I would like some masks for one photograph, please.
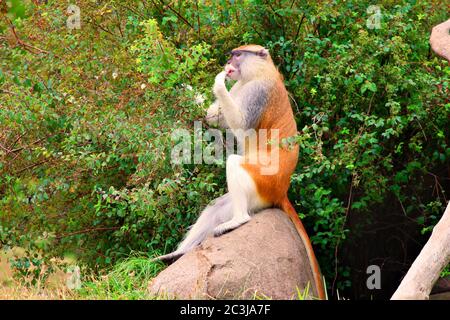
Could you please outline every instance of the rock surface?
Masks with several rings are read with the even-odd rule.
[[[169,298],[188,299],[243,299],[256,297],[278,299],[298,299],[302,295],[309,299],[317,297],[317,291],[305,248],[294,226],[283,212],[277,209],[267,209],[257,214],[247,223],[233,231],[216,238],[210,237],[200,246],[185,255],[164,270],[149,283],[149,291],[151,295],[157,295]]]
[[[430,38],[430,43],[433,51],[442,57],[450,61],[450,19],[432,28],[432,32]]]

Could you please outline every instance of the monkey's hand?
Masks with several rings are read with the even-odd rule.
[[[223,71],[216,76],[215,81],[213,88],[213,92],[216,96],[220,96],[222,94],[227,91],[225,83],[226,73],[227,72]]]
[[[216,126],[218,126],[219,123],[220,111],[219,105],[217,101],[216,101],[208,108],[206,117],[205,118],[205,119],[209,125]]]

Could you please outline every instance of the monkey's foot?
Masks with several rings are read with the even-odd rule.
[[[233,230],[237,228],[251,219],[250,216],[246,216],[246,217],[238,219],[233,219],[227,222],[221,224],[214,229],[214,236],[216,236],[216,237]]]

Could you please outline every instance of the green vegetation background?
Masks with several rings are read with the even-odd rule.
[[[193,120],[202,120],[212,99],[211,86],[230,49],[244,43],[256,43],[267,47],[285,77],[299,129],[300,158],[290,191],[290,197],[309,232],[331,293],[340,290],[355,296],[355,272],[364,272],[368,264],[382,264],[389,256],[367,249],[353,250],[355,245],[366,245],[368,232],[378,241],[376,230],[386,228],[404,245],[414,241],[419,247],[442,213],[449,192],[450,66],[431,52],[428,41],[431,27],[449,18],[448,2],[439,0],[379,1],[274,1],[252,0],[230,1],[106,1],[80,0],[75,3],[80,9],[81,29],[68,30],[65,22],[74,14],[66,12],[71,1],[45,1],[12,0],[1,3],[0,36],[0,246],[25,248],[25,255],[11,260],[18,275],[43,274],[42,265],[51,265],[51,257],[72,257],[89,274],[101,274],[117,265],[122,270],[126,259],[136,252],[150,256],[172,250],[202,209],[209,201],[225,192],[224,163],[171,166],[169,153],[176,142],[170,138],[174,129],[183,128],[193,132]],[[418,249],[403,248],[408,257],[389,280],[398,283]],[[375,13],[367,9],[373,4],[379,5],[381,15],[380,28],[371,29],[365,24]],[[146,276],[153,276],[160,267],[132,264]],[[403,216],[400,225],[389,217]]]

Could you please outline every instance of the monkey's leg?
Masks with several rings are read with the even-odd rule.
[[[226,173],[228,189],[232,203],[233,216],[230,220],[219,225],[214,230],[214,235],[218,236],[224,233],[232,230],[249,221],[251,218],[249,214],[249,210],[252,210],[250,203],[251,200],[257,198],[256,187],[252,178],[241,165],[244,157],[237,155],[232,155],[227,159],[226,168]]]

